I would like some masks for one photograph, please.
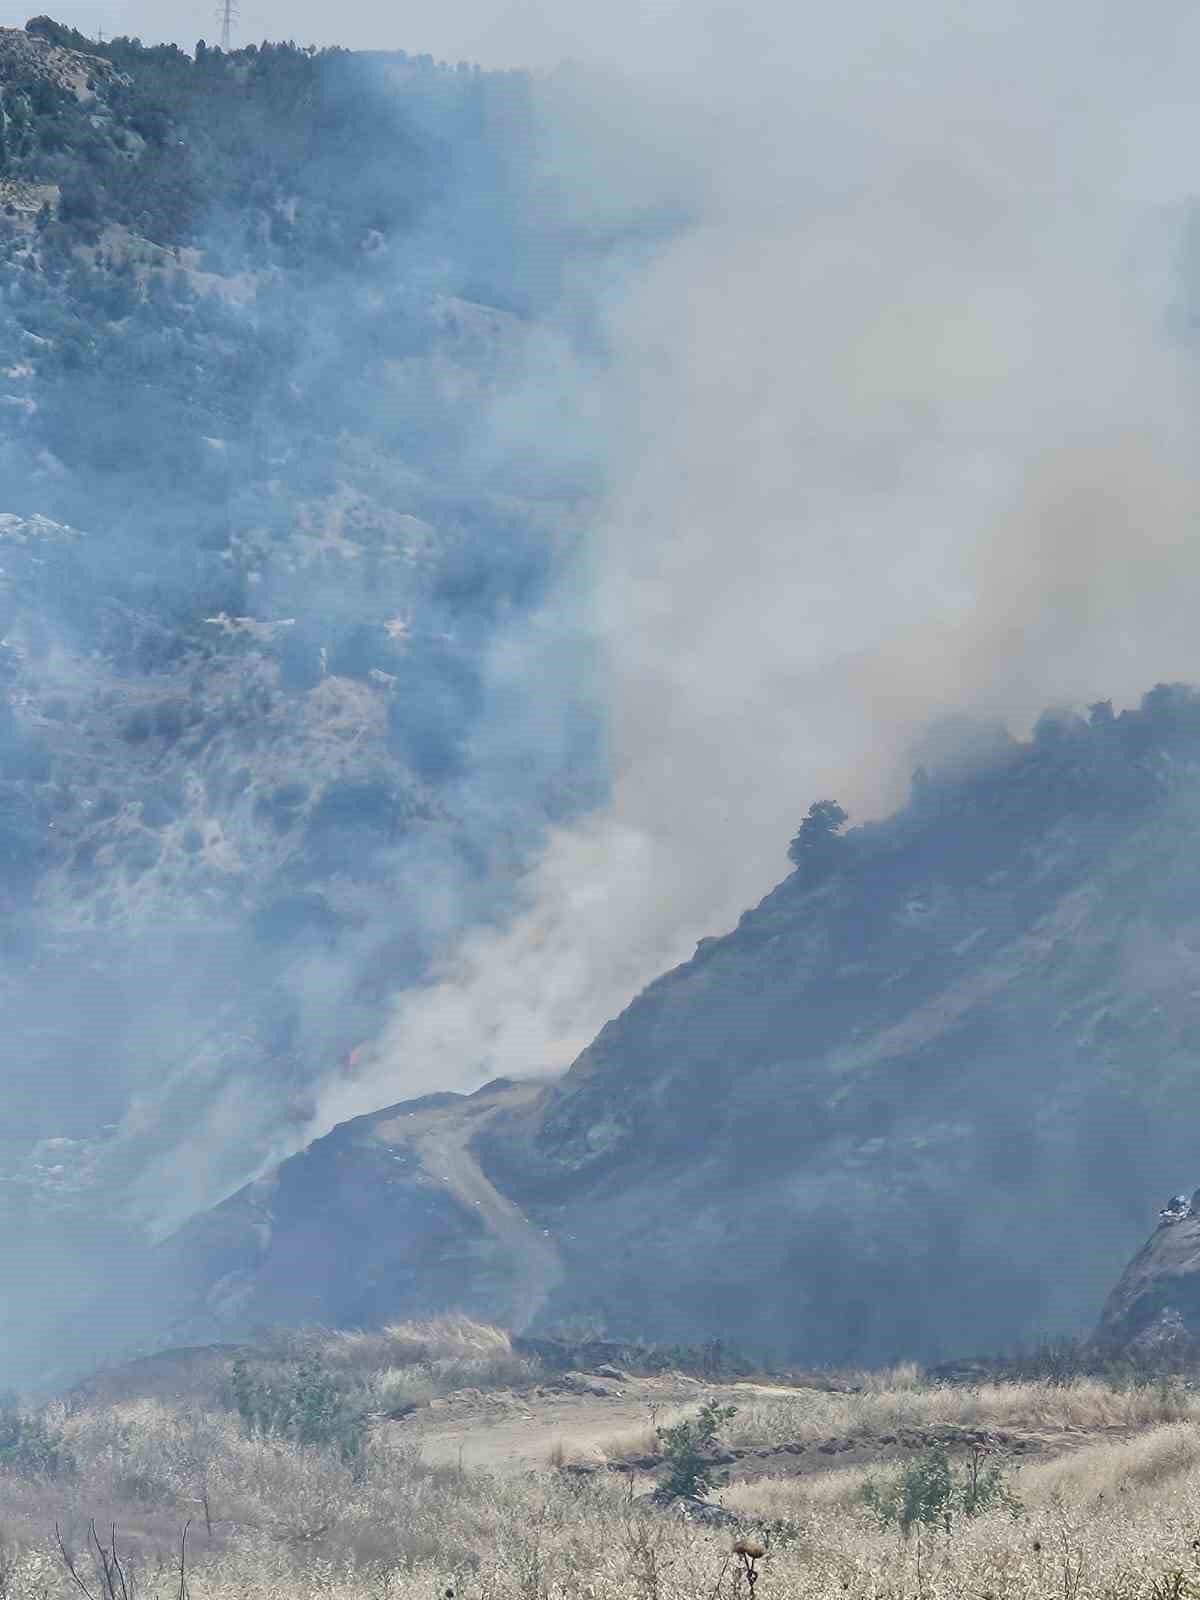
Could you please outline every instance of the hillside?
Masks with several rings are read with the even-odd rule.
[[[722,1338],[802,1362],[962,1355],[1086,1329],[1143,1229],[1148,1204],[1194,1166],[1200,882],[1195,846],[1200,777],[1200,695],[1160,687],[1134,712],[1044,718],[1030,744],[999,740],[958,769],[918,774],[910,804],[889,821],[852,830],[801,829],[797,868],[726,937],[703,942],[690,962],[658,980],[604,1030],[561,1081],[540,1091],[499,1084],[471,1100],[396,1107],[347,1125],[183,1233],[171,1252],[181,1279],[167,1299],[190,1310],[171,1336],[208,1337],[279,1313],[298,1321],[371,1323],[457,1304],[536,1327],[581,1318],[618,1336]],[[499,1231],[480,1210],[471,1167],[517,1209],[542,1247],[540,1277],[513,1229]]]
[[[821,1377],[697,1375],[653,1361],[562,1372],[518,1352],[502,1330],[456,1319],[393,1326],[375,1335],[317,1331],[264,1345],[183,1350],[102,1373],[39,1411],[0,1408],[0,1485],[6,1517],[0,1572],[13,1595],[104,1594],[103,1571],[115,1561],[131,1595],[187,1592],[215,1600],[358,1600],[484,1593],[503,1600],[663,1595],[688,1600],[747,1588],[734,1541],[748,1540],[765,1594],[829,1597],[902,1585],[904,1592],[1050,1597],[1066,1586],[1083,1600],[1187,1585],[1199,1478],[1196,1395],[1169,1374],[1154,1382],[935,1384],[913,1367]],[[709,1482],[698,1497],[671,1491],[673,1444],[716,1404],[716,1436],[697,1458]]]
[[[1025,744],[989,728],[949,744],[893,818],[846,831],[832,801],[814,805],[792,845],[793,872],[732,930],[650,985],[556,1083],[507,1082],[377,1110],[293,1156],[325,1087],[354,1077],[403,997],[449,971],[466,933],[505,928],[554,829],[595,815],[620,777],[602,613],[620,600],[595,575],[616,454],[641,423],[607,366],[631,282],[686,226],[692,155],[607,181],[645,132],[608,86],[589,125],[583,80],[267,43],[232,52],[95,41],[42,17],[0,38],[0,975],[10,1096],[3,1134],[0,1350],[13,1381],[52,1380],[115,1348],[235,1338],[282,1318],[346,1326],[460,1308],[526,1331],[573,1324],[644,1340],[730,1340],[789,1363],[937,1359],[1088,1327],[1156,1198],[1193,1178],[1188,1130],[1195,1107],[1198,701],[1190,689],[1158,687],[1136,711],[1046,715]],[[484,1075],[434,1049],[396,1066],[408,1093]],[[771,710],[770,738],[807,737]],[[647,564],[646,618],[664,605]]]
[[[132,1272],[145,1230],[163,1233],[296,1143],[319,1083],[377,1030],[392,1000],[476,919],[497,914],[546,828],[593,804],[604,782],[588,663],[565,650],[547,597],[568,588],[596,464],[577,441],[542,428],[583,338],[593,363],[603,358],[589,315],[588,270],[653,248],[663,217],[591,214],[544,170],[552,131],[531,80],[414,58],[266,44],[229,52],[90,40],[45,18],[0,33],[0,1005],[5,1013],[7,1113],[0,1141],[0,1184],[15,1227],[0,1249],[14,1282],[53,1263],[60,1292],[96,1276],[96,1249],[119,1245]],[[37,1307],[12,1295],[2,1316],[10,1362],[41,1349]]]

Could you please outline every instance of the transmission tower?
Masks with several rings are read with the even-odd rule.
[[[220,27],[220,47],[225,53],[230,50],[233,30],[240,17],[239,0],[218,0],[215,15]]]

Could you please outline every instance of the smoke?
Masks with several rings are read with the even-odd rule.
[[[785,845],[809,802],[832,793],[860,819],[885,811],[905,793],[910,751],[931,720],[967,710],[1025,730],[1048,703],[1133,702],[1153,681],[1198,675],[1194,356],[1183,327],[1190,295],[1181,248],[1195,192],[1196,111],[1189,76],[1197,22],[1174,3],[1132,14],[1060,1],[990,14],[947,7],[765,8],[736,20],[676,7],[640,16],[619,47],[654,127],[706,164],[697,219],[608,301],[617,415],[608,491],[589,534],[590,622],[604,669],[611,796],[601,810],[557,830],[523,882],[520,914],[469,933],[431,984],[405,992],[360,1078],[324,1095],[314,1127],[420,1089],[559,1068],[656,973],[689,955],[694,939],[723,930],[783,873]],[[622,18],[605,7],[606,24],[555,8],[578,54],[611,55]]]
[[[930,720],[966,711],[1026,728],[1048,703],[1135,699],[1156,679],[1197,676],[1195,386],[1187,254],[1198,115],[1189,73],[1198,24],[1181,5],[1154,4],[1136,14],[1064,0],[982,16],[931,3],[907,10],[634,6],[497,8],[480,0],[438,19],[438,55],[577,65],[520,85],[392,62],[330,68],[321,103],[330,146],[289,175],[304,203],[258,211],[256,138],[289,126],[279,108],[246,139],[204,104],[190,112],[196,178],[228,198],[142,303],[108,280],[68,305],[82,267],[60,239],[52,307],[36,323],[19,260],[0,322],[14,424],[0,443],[9,507],[80,524],[79,565],[37,569],[9,643],[25,651],[4,758],[66,762],[35,802],[16,792],[0,841],[24,862],[75,826],[82,844],[57,867],[1,976],[20,1052],[10,1071],[30,1139],[118,1124],[113,1184],[126,1213],[162,1232],[334,1120],[427,1090],[561,1069],[646,982],[726,927],[784,872],[787,841],[812,800],[833,795],[862,820],[903,796],[911,752]],[[83,850],[105,784],[120,801],[97,859],[117,903],[103,907]],[[25,403],[19,373],[66,325],[74,354]],[[185,735],[129,739],[140,696],[155,716],[181,705]],[[380,18],[347,12],[344,43],[384,43]],[[56,742],[52,689],[88,753]],[[368,1038],[354,1074],[330,1067]]]
[[[127,220],[126,161],[103,142],[121,121],[51,99],[53,176],[75,181],[93,139],[102,189],[79,224],[17,215],[0,230],[0,379],[11,424],[0,439],[0,986],[9,1113],[0,1148],[0,1189],[17,1220],[0,1258],[11,1285],[30,1285],[38,1259],[63,1260],[61,1303],[13,1290],[21,1311],[0,1327],[0,1362],[10,1380],[82,1351],[65,1307],[96,1286],[97,1238],[115,1240],[131,1275],[138,1249],[293,1150],[313,1112],[313,1086],[377,1030],[390,993],[414,982],[472,926],[504,921],[514,884],[551,828],[595,808],[606,790],[594,648],[579,620],[581,521],[610,425],[593,309],[676,225],[679,165],[659,163],[674,185],[668,205],[651,162],[633,187],[612,182],[635,127],[590,146],[593,115],[618,115],[618,95],[559,94],[574,107],[552,130],[524,79],[437,71],[429,64],[261,51],[227,67],[114,46],[131,73],[151,171]],[[155,146],[157,72],[170,77],[171,136]],[[598,179],[594,202],[576,188],[584,164]],[[38,42],[6,37],[37,68]]]

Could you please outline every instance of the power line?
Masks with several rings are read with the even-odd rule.
[[[240,8],[237,0],[218,0],[215,16],[220,26],[220,48],[227,53],[230,49],[234,26],[240,19]]]

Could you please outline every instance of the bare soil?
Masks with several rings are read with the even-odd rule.
[[[548,1385],[525,1391],[464,1392],[435,1402],[386,1429],[384,1437],[420,1441],[423,1459],[432,1465],[459,1465],[510,1474],[545,1467],[556,1459],[575,1471],[621,1470],[635,1475],[652,1474],[659,1463],[651,1452],[630,1445],[639,1433],[649,1434],[666,1412],[714,1397],[724,1404],[745,1404],[749,1399],[800,1392],[800,1388],[744,1382],[711,1384],[677,1374],[610,1380],[588,1374],[577,1374],[602,1393],[570,1393]],[[717,1453],[731,1481],[784,1476],[806,1476],[837,1468],[899,1462],[932,1447],[943,1447],[954,1457],[980,1450],[991,1456],[1025,1461],[1060,1455],[1097,1440],[1130,1438],[1139,1430],[1121,1426],[1069,1429],[1002,1429],[948,1425],[744,1446]]]

